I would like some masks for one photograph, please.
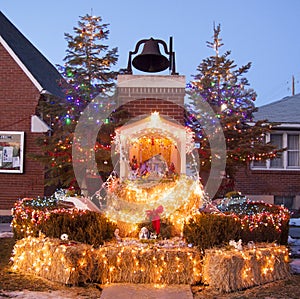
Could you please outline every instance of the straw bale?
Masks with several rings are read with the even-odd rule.
[[[90,250],[90,246],[88,245],[79,243],[63,242],[57,239],[27,237],[18,241],[15,246],[12,259],[13,261],[13,269],[22,271],[42,277],[52,281],[61,282],[65,284],[76,284],[89,278],[88,271],[90,258],[88,257]],[[82,264],[83,257],[86,264],[86,270],[82,271],[83,267],[77,267]],[[84,255],[88,255],[85,260]]]
[[[37,238],[30,237],[17,241],[14,248],[13,269],[31,273],[47,279],[65,284],[75,285],[88,282],[95,282],[103,284],[110,283],[170,284],[195,284],[200,282],[209,284],[209,286],[223,292],[230,292],[286,278],[290,275],[288,261],[288,249],[284,246],[276,246],[268,244],[263,244],[252,249],[239,250],[228,248],[206,250],[204,259],[200,252],[196,249],[187,247],[170,240],[154,243],[143,243],[135,239],[124,240],[120,243],[108,243],[101,247],[95,249],[90,245],[41,237]]]
[[[57,239],[42,238],[36,238],[28,237],[17,242],[14,249],[13,264],[13,269],[21,271],[28,272],[47,279],[65,284],[77,285],[80,283],[90,282],[107,283],[146,283],[171,284],[193,284],[201,281],[201,269],[202,257],[198,250],[193,248],[173,246],[169,248],[159,247],[152,244],[146,244],[136,241],[129,245],[124,245],[117,243],[110,243],[96,249],[89,245],[78,243],[63,242]]]
[[[273,281],[287,278],[290,274],[288,262],[288,249],[284,246],[277,246],[264,244],[265,247],[257,247],[253,249],[248,249],[240,251],[233,249],[228,250],[222,249],[215,250],[217,249],[206,250],[203,265],[203,280],[213,288],[223,292],[229,292],[243,289],[258,285],[264,284]]]

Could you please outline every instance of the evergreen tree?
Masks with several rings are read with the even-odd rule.
[[[75,36],[65,32],[65,38],[68,44],[67,53],[64,59],[66,68],[62,68],[64,77],[72,89],[67,87],[66,91],[69,96],[67,100],[80,107],[80,111],[97,95],[101,93],[104,94],[110,92],[115,85],[115,81],[117,73],[111,70],[111,67],[116,64],[118,59],[117,48],[109,49],[108,45],[103,45],[102,42],[108,39],[109,33],[108,24],[101,24],[102,20],[100,17],[88,15],[81,17],[77,27],[73,28]]]
[[[65,66],[57,66],[62,76],[61,85],[66,97],[59,100],[49,96],[39,103],[38,111],[45,121],[51,124],[52,134],[39,141],[44,150],[45,154],[36,158],[45,163],[46,167],[46,185],[57,186],[65,188],[73,187],[78,188],[72,165],[72,143],[75,128],[82,112],[92,100],[97,95],[105,96],[114,92],[115,82],[117,73],[111,69],[117,62],[118,57],[117,52],[117,48],[109,49],[109,46],[102,44],[109,36],[108,24],[103,24],[101,17],[92,16],[87,14],[79,19],[78,26],[73,28],[74,35],[65,32],[65,38],[67,42],[68,46],[64,60]],[[102,126],[95,145],[95,154],[99,172],[106,173],[112,170],[112,165],[110,162],[110,141],[114,126],[121,120],[118,115],[110,119],[115,121]],[[95,120],[91,120],[91,124],[87,124],[87,135],[89,130],[89,125],[96,125]],[[103,109],[99,106],[94,109]]]
[[[219,119],[225,137],[227,152],[226,169],[225,169],[227,181],[232,181],[238,168],[242,166],[248,165],[250,161],[259,160],[264,160],[275,157],[278,153],[272,145],[265,143],[265,136],[275,124],[268,123],[267,120],[253,121],[253,114],[257,109],[254,104],[256,97],[255,91],[249,87],[248,81],[244,76],[251,67],[251,62],[238,68],[234,61],[229,58],[231,52],[227,50],[224,54],[220,54],[220,50],[223,45],[222,40],[219,36],[221,28],[219,24],[214,30],[213,41],[207,42],[207,46],[214,50],[214,54],[201,62],[197,69],[198,73],[192,77],[195,79],[191,82],[189,88],[190,102],[186,119],[187,125],[194,129],[197,139],[200,144],[199,154],[201,163],[201,171],[210,171],[211,156],[209,138],[205,132],[205,126],[198,121],[205,116],[201,110],[201,101],[208,103],[215,113],[215,117]],[[208,120],[206,125],[213,125]]]

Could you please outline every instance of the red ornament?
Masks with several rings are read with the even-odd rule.
[[[163,206],[160,205],[157,209],[149,210],[146,211],[147,216],[149,217],[152,222],[153,229],[156,231],[157,235],[160,233],[160,218],[159,213],[160,215],[163,211]]]
[[[154,138],[153,136],[151,139],[151,143],[153,147],[155,143]]]
[[[157,234],[157,236],[160,232],[160,219],[156,219],[158,220],[152,220],[152,225]]]

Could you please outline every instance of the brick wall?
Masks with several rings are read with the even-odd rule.
[[[151,114],[151,112],[157,111],[162,115],[166,115],[182,124],[184,124],[183,120],[184,114],[184,110],[182,107],[175,104],[171,102],[162,100],[163,99],[143,98],[145,99],[140,99],[133,101],[129,102],[121,107],[126,110],[134,117],[145,114]]]
[[[0,173],[0,210],[10,209],[17,198],[28,197],[34,197],[40,195],[42,196],[44,191],[44,183],[43,166],[38,162],[33,161],[28,158],[28,154],[38,152],[39,148],[35,144],[35,138],[40,134],[36,133],[31,133],[31,115],[35,114],[35,109],[40,97],[39,92],[33,84],[4,48],[0,44],[0,131],[25,131],[24,161],[24,170],[23,174]]]
[[[270,171],[244,169],[240,170],[236,176],[236,181],[235,185],[236,189],[240,191],[244,194],[263,195],[288,196],[295,196],[300,194],[300,171],[278,171],[274,170]]]
[[[149,114],[157,110],[160,114],[169,116],[184,125],[184,109],[183,109],[185,93],[185,76],[162,76],[156,75],[134,76],[136,75],[124,76],[120,75],[118,79],[119,86],[117,91],[118,97],[118,104],[130,112],[133,117],[134,117],[144,114]]]

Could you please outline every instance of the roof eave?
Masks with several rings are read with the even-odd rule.
[[[41,94],[44,89],[33,75],[28,69],[22,62],[19,58],[11,48],[6,42],[0,34],[0,42],[1,44],[6,50],[10,55],[23,71],[26,75],[31,81]]]

